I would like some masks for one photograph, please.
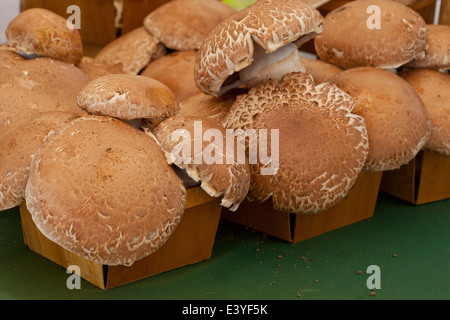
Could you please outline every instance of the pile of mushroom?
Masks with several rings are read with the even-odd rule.
[[[6,210],[25,202],[38,229],[48,238],[75,254],[105,265],[128,265],[160,249],[182,220],[186,204],[186,189],[198,185],[212,197],[220,198],[223,207],[236,212],[245,199],[262,202],[270,199],[275,209],[298,214],[317,214],[333,206],[346,196],[363,170],[376,171],[392,170],[410,162],[422,148],[450,155],[449,75],[444,72],[450,68],[450,32],[446,26],[427,26],[421,17],[403,4],[386,0],[362,0],[349,3],[324,16],[306,0],[260,0],[238,12],[220,1],[204,0],[173,0],[161,6],[146,17],[139,28],[121,36],[106,46],[94,57],[84,57],[81,38],[76,28],[67,28],[67,20],[43,9],[30,9],[19,14],[10,24],[6,33],[8,41],[0,50],[0,210]],[[381,8],[382,29],[368,29],[366,8],[374,4]],[[314,40],[318,60],[301,56],[303,44]],[[229,137],[238,143],[228,150]]]

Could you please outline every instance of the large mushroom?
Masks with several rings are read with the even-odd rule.
[[[429,139],[425,144],[424,149],[450,156],[450,75],[439,72],[435,70],[425,69],[404,70],[399,75],[409,83],[417,92],[424,104],[429,114],[431,122],[431,134]]]
[[[83,47],[81,37],[79,32],[75,27],[69,28],[69,22],[62,17],[48,10],[41,8],[32,8],[22,12],[13,19],[9,24],[5,33],[9,45],[18,51],[27,55],[48,57],[76,65],[81,62],[83,55]]]
[[[76,114],[65,112],[44,112],[21,120],[0,131],[0,211],[12,208],[21,204],[25,197],[25,190],[28,180],[29,172],[33,154],[38,150],[47,135],[53,130],[61,125],[78,117]]]
[[[142,71],[141,75],[155,79],[166,85],[175,93],[177,101],[181,101],[201,92],[196,83],[194,77],[194,72],[195,60],[197,52],[193,49],[188,51],[176,51],[168,54],[153,61]]]
[[[366,120],[369,142],[369,154],[364,168],[370,171],[381,171],[394,170],[410,162],[423,147],[429,138],[430,134],[430,122],[429,115],[422,101],[412,86],[396,74],[383,69],[370,67],[360,67],[343,71],[329,80],[355,99],[356,103],[354,113],[359,115]]]
[[[145,18],[143,23],[146,30],[168,49],[179,51],[197,50],[210,31],[215,27],[223,20],[237,11],[221,1],[215,0],[173,0],[162,5],[153,11]]]
[[[322,31],[322,16],[317,10],[303,2],[294,0],[281,1],[277,0],[260,0],[254,4],[234,14],[219,24],[208,36],[201,45],[196,61],[195,78],[200,89],[207,94],[220,95],[231,89],[244,85],[251,87],[260,84],[268,79],[280,80],[285,73],[292,72],[305,72],[296,42],[300,45],[305,37],[318,34]]]
[[[120,74],[112,74],[100,77],[88,83],[78,94],[78,103],[79,107],[89,113],[94,115],[114,117],[129,122],[137,127],[145,126],[151,128],[155,126],[161,121],[178,113],[179,107],[174,93],[165,85],[158,81],[148,77],[138,75]]]
[[[42,112],[49,111],[64,111],[74,113],[81,115],[87,115],[77,106],[77,95],[82,88],[90,81],[90,78],[81,70],[73,65],[57,60],[45,57],[28,60],[13,52],[5,50],[0,50],[0,128],[5,127],[15,122]]]
[[[354,101],[350,96],[333,84],[327,83],[315,85],[311,76],[304,73],[287,73],[280,82],[271,79],[262,85],[250,89],[248,94],[238,96],[228,115],[225,125],[228,129],[243,130],[245,134],[255,132],[256,136],[249,136],[248,149],[251,173],[251,185],[249,193],[249,199],[263,202],[271,197],[274,209],[299,214],[319,213],[333,206],[347,195],[363,168],[368,152],[368,140],[364,118],[352,113]]]
[[[137,75],[152,61],[166,54],[166,48],[156,41],[156,40],[152,35],[148,33],[144,27],[139,27],[121,36],[107,45],[99,51],[94,59],[110,65],[120,65],[124,73],[128,74]]]
[[[212,197],[221,197],[221,205],[232,211],[236,211],[242,201],[246,198],[250,184],[249,165],[245,153],[241,153],[239,158],[238,148],[227,146],[229,136],[222,126],[213,121],[196,116],[187,116],[179,115],[162,121],[153,131],[144,130],[158,142],[165,154],[168,162],[185,171],[189,177],[200,184],[202,188]]]
[[[323,32],[314,39],[315,50],[321,59],[346,69],[365,66],[393,69],[400,67],[417,57],[424,57],[427,41],[427,30],[426,23],[419,13],[400,3],[388,0],[362,0],[358,1],[351,1],[337,8],[325,16]],[[374,14],[378,14],[380,25],[372,24],[371,15],[367,13],[370,6],[379,8]]]
[[[450,25],[427,25],[427,31],[428,35],[427,42],[427,47],[425,51],[425,55],[422,59],[416,58],[411,61],[405,65],[405,68],[424,68],[435,69],[450,70]]]
[[[182,218],[186,203],[186,191],[181,180],[166,162],[164,155],[155,141],[139,130],[119,120],[106,117],[89,116],[79,118],[59,127],[50,134],[33,157],[25,197],[27,207],[36,226],[44,236],[69,251],[91,261],[106,265],[129,265],[159,249],[171,235]]]
[[[302,57],[302,61],[305,67],[305,72],[309,74],[313,77],[315,84],[319,84],[327,81],[342,71],[344,70],[337,66],[325,61],[318,59],[308,58]]]

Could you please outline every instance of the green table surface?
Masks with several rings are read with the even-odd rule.
[[[211,258],[203,262],[160,274],[122,286],[107,290],[100,289],[83,280],[80,289],[69,290],[66,285],[68,275],[65,269],[31,251],[24,245],[18,207],[0,213],[0,300],[40,299],[64,300],[105,299],[194,300],[355,300],[446,300],[450,298],[450,199],[418,206],[413,205],[380,193],[373,218],[338,229],[297,244],[291,244],[265,234],[225,221],[220,222]],[[380,269],[381,288],[373,290],[374,296],[366,283],[371,274],[365,272],[370,265],[377,265]]]

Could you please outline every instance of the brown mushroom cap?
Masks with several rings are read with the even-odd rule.
[[[445,155],[450,156],[450,75],[445,74],[434,70],[424,69],[416,69],[414,70],[406,70],[398,74],[414,87],[424,104],[429,114],[431,122],[431,134],[429,139],[423,149],[440,153]]]
[[[166,3],[151,12],[144,20],[144,25],[147,30],[151,34],[169,49],[181,51],[198,49],[205,38],[213,28],[217,26],[220,22],[237,11],[221,1],[212,0],[174,0]]]
[[[226,143],[226,133],[224,128],[216,123],[207,119],[195,116],[183,116],[179,115],[162,121],[152,132],[147,131],[148,134],[152,136],[157,140],[165,154],[169,164],[174,164],[180,168],[185,170],[188,175],[197,182],[201,182],[201,186],[211,197],[222,197],[221,205],[234,212],[247,195],[250,184],[250,179],[249,166],[245,157],[241,162],[237,156],[236,150],[228,151]],[[213,138],[218,140],[209,141],[203,136],[208,131],[213,133],[212,129],[218,135]],[[180,130],[188,136],[183,136],[182,142],[173,135]],[[189,154],[184,154],[177,149],[180,144],[188,149]],[[232,159],[227,159],[230,155]]]
[[[324,28],[322,33],[315,38],[314,42],[316,52],[321,59],[346,69],[363,66],[368,66],[391,69],[405,64],[419,55],[423,55],[426,47],[427,33],[426,23],[419,13],[397,2],[388,0],[361,0],[359,1],[352,1],[330,12],[324,19]],[[368,28],[368,22],[371,16],[367,11],[368,7],[376,4],[380,9],[380,29]]]
[[[425,144],[430,134],[430,123],[428,113],[420,98],[410,84],[394,73],[382,69],[369,67],[361,67],[343,71],[330,80],[357,101],[353,112],[365,118],[369,137],[369,153],[365,169],[372,171],[384,171],[396,169],[412,160]]]
[[[227,115],[239,94],[247,93],[248,90],[239,88],[227,92],[219,97],[206,94],[202,92],[186,99],[180,102],[180,108],[179,115],[185,115],[196,116],[208,119],[215,122],[223,127],[223,125]]]
[[[88,75],[91,80],[93,80],[101,76],[109,74],[120,74],[124,73],[120,65],[110,65],[102,61],[95,59],[91,57],[85,56],[79,64],[78,67],[80,69]]]
[[[190,51],[183,51],[173,52],[153,61],[142,71],[141,75],[149,77],[159,81],[169,87],[175,94],[178,102],[201,92],[196,83],[194,77],[194,70],[195,60],[197,52],[192,50]]]
[[[304,63],[306,73],[311,74],[316,84],[319,84],[327,81],[343,70],[340,67],[319,59],[313,59],[302,57],[303,65]]]
[[[321,32],[323,19],[319,11],[303,2],[294,0],[279,1],[261,0],[234,14],[222,22],[209,34],[200,47],[195,66],[195,77],[197,84],[202,91],[209,94],[220,95],[232,88],[237,87],[248,80],[240,81],[243,72],[258,73],[257,82],[273,78],[279,80],[285,72],[281,67],[282,62],[291,62],[295,64],[295,68],[302,70],[301,59],[296,46],[292,43],[297,41],[303,36],[313,33]],[[288,66],[289,72],[293,72],[291,64]],[[294,57],[297,52],[298,58]],[[256,85],[252,82],[251,86]]]
[[[272,196],[274,209],[300,214],[317,213],[331,207],[346,196],[363,168],[368,152],[368,141],[364,118],[351,113],[354,105],[354,99],[334,85],[329,83],[315,85],[311,76],[304,73],[289,73],[278,83],[272,80],[260,86],[252,88],[247,95],[240,95],[228,114],[226,128],[246,130],[255,129],[260,137],[263,130],[278,132],[279,144],[272,144],[273,133],[268,144],[258,142],[258,148],[267,148],[267,155],[273,155],[278,151],[272,147],[278,147],[279,166],[275,174],[271,175],[260,174],[265,163],[259,158],[257,164],[251,164],[251,183],[249,198],[264,201]]]
[[[35,55],[57,59],[65,62],[77,65],[82,60],[83,54],[83,47],[81,37],[79,32],[76,28],[70,29],[67,27],[68,21],[62,17],[48,10],[40,8],[32,8],[22,12],[13,19],[9,24],[5,32],[9,45],[26,54]]]
[[[19,54],[5,50],[0,50],[0,128],[4,127],[23,118],[31,116],[40,112],[51,111],[62,111],[74,113],[81,115],[87,115],[77,106],[77,93],[91,80],[84,72],[73,65],[45,57],[28,60],[23,59]]]
[[[90,114],[108,116],[125,120],[140,119],[146,119],[156,124],[162,120],[178,113],[179,107],[174,94],[168,87],[156,80],[144,76],[123,74],[113,74],[100,77],[88,83],[80,92],[78,96],[78,105]]]
[[[166,54],[166,48],[157,42],[155,38],[146,31],[144,27],[139,27],[125,34],[108,44],[97,53],[95,59],[111,65],[120,64],[124,73],[136,75],[140,73],[151,61],[160,57]]]
[[[78,115],[64,112],[44,112],[44,113],[22,120],[9,126],[5,129],[0,131],[0,211],[12,208],[21,204],[25,196],[25,190],[28,179],[30,166],[33,154],[38,150],[48,133],[55,129],[59,126],[78,117]]]
[[[172,233],[182,218],[186,203],[186,191],[181,181],[166,161],[162,152],[157,144],[141,131],[117,119],[93,116],[78,118],[60,127],[47,137],[40,149],[35,153],[31,166],[26,192],[27,207],[37,227],[47,238],[73,253],[95,262],[107,265],[128,265],[152,253],[162,246]]]
[[[405,65],[406,68],[418,68],[441,69],[450,69],[450,25],[427,25],[428,38],[427,43],[428,47],[425,51],[425,57],[421,59],[417,58]]]

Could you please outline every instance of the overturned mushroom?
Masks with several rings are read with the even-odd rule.
[[[296,42],[306,35],[321,33],[323,19],[319,11],[304,3],[296,0],[280,1],[260,0],[254,4],[236,13],[221,23],[210,33],[201,46],[196,60],[195,77],[197,84],[202,91],[209,94],[220,95],[229,90],[240,86],[244,84],[251,87],[259,84],[268,79],[280,80],[285,73],[292,72],[305,72]]]
[[[19,121],[0,131],[0,211],[12,208],[21,204],[25,196],[25,190],[28,180],[29,172],[33,154],[39,149],[48,133],[65,123],[70,121],[78,117],[78,115],[65,112],[45,112]]]
[[[444,74],[435,70],[423,69],[417,69],[413,70],[406,70],[398,74],[405,80],[412,85],[420,97],[426,108],[429,114],[431,123],[431,134],[429,139],[425,144],[424,149],[450,156],[450,75]]]
[[[351,113],[355,102],[350,96],[333,84],[327,83],[315,85],[311,76],[304,73],[289,73],[278,83],[274,80],[269,80],[264,84],[250,89],[248,94],[238,96],[227,117],[226,128],[239,129],[249,132],[253,130],[257,134],[252,141],[251,135],[248,145],[251,176],[250,199],[262,202],[272,197],[274,209],[300,214],[318,213],[332,206],[344,198],[350,190],[362,170],[368,151],[368,141],[364,118]]]
[[[166,162],[164,155],[155,141],[139,130],[119,120],[106,117],[89,116],[76,119],[60,127],[49,135],[33,158],[25,194],[27,207],[37,228],[49,239],[69,251],[94,262],[107,265],[129,265],[159,249],[171,235],[182,218],[186,203],[186,191],[180,179]]]
[[[95,57],[95,60],[98,60],[110,65],[121,65],[122,70],[124,73],[136,75],[140,73],[150,62],[166,54],[166,49],[154,39],[154,37],[147,32],[144,27],[139,27],[123,35],[110,43],[100,50]]]
[[[112,74],[100,77],[90,82],[82,89],[78,95],[78,103],[79,107],[91,114],[97,115],[114,117],[129,122],[138,128],[142,125],[150,127],[154,127],[161,121],[178,113],[179,107],[174,94],[168,87],[158,81],[148,77],[136,75],[120,74]]]
[[[163,121],[152,132],[145,130],[148,134],[157,140],[165,154],[169,164],[173,164],[182,169],[194,180],[201,183],[201,187],[212,197],[222,197],[221,205],[234,212],[247,195],[250,183],[249,166],[244,153],[240,159],[238,155],[238,149],[229,147],[227,134],[224,128],[216,123],[207,119],[195,116],[183,116],[179,115]]]
[[[397,169],[412,160],[423,147],[429,138],[430,134],[430,121],[428,113],[423,103],[411,85],[396,74],[379,68],[363,67],[346,70],[329,80],[355,99],[356,103],[354,113],[363,117],[366,121],[369,140],[369,153],[365,169],[372,171],[384,171]]]
[[[199,48],[204,39],[214,27],[215,27],[223,20],[236,12],[234,9],[221,1],[213,0],[173,0],[162,5],[153,11],[145,18],[143,23],[146,30],[167,48],[178,51],[195,50]]]
[[[22,12],[13,19],[9,24],[5,33],[9,45],[18,51],[27,55],[48,57],[64,61],[65,62],[77,65],[83,59],[83,47],[79,31],[75,27],[69,28],[69,22],[62,17],[48,10],[40,8],[32,8]]]
[[[324,19],[324,25],[323,32],[314,39],[315,50],[321,59],[346,69],[365,66],[393,69],[402,66],[418,56],[423,57],[425,53],[427,34],[426,23],[419,13],[408,7],[397,2],[388,0],[360,0],[347,3],[330,12]],[[371,15],[367,13],[372,6],[380,20],[372,21]]]

